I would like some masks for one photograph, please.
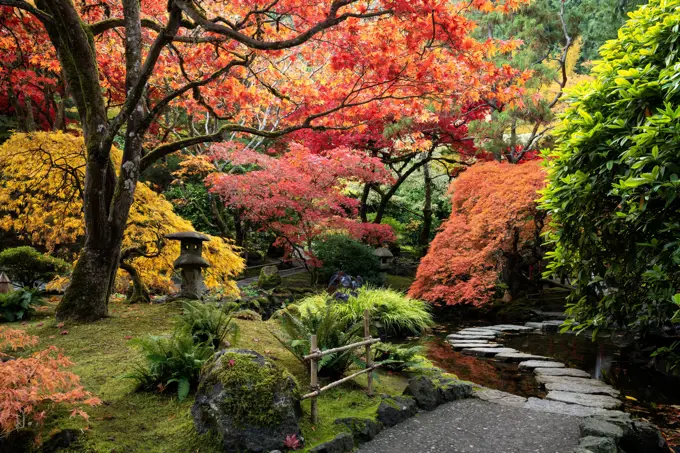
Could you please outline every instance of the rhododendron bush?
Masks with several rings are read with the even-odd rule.
[[[37,337],[31,336],[21,330],[0,327],[0,358],[3,362],[0,366],[0,438],[20,429],[30,426],[41,428],[47,415],[60,404],[72,408],[71,416],[78,416],[87,420],[88,416],[82,409],[83,405],[95,406],[102,402],[94,397],[82,387],[78,376],[65,369],[73,364],[59,349],[53,346],[33,353],[26,357],[11,357],[7,353],[31,346],[35,346],[38,342]]]
[[[523,265],[534,266],[537,262],[538,234],[542,226],[543,214],[536,209],[537,191],[545,186],[545,174],[540,162],[532,161],[518,165],[495,162],[478,163],[463,173],[451,186],[452,202],[452,214],[434,240],[418,269],[416,280],[410,290],[409,295],[440,305],[472,304],[478,306],[488,302],[501,282],[512,288],[522,276],[518,269]]]
[[[214,145],[213,158],[237,165],[256,165],[257,169],[240,174],[228,173],[214,173],[208,176],[207,181],[213,192],[219,194],[226,205],[241,210],[245,219],[278,236],[275,244],[284,247],[290,256],[306,259],[314,267],[321,265],[311,254],[311,243],[321,234],[331,232],[345,233],[357,239],[376,246],[395,241],[395,237],[391,227],[384,225],[363,224],[355,220],[358,210],[358,200],[344,194],[343,189],[349,181],[384,183],[392,178],[379,159],[367,157],[364,153],[341,147],[316,155],[299,143],[291,142],[288,151],[279,157],[251,151],[235,151],[227,145]]]

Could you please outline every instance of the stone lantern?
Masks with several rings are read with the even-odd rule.
[[[374,253],[380,260],[380,271],[385,272],[391,268],[393,263],[394,257],[392,253],[387,247],[381,247],[376,249]]]
[[[211,240],[206,236],[196,232],[180,232],[166,235],[167,239],[180,241],[180,256],[174,261],[173,265],[175,269],[180,269],[182,278],[181,289],[178,297],[184,297],[192,299],[200,299],[205,290],[205,286],[203,282],[202,269],[209,267],[209,263],[202,257],[202,242]]]

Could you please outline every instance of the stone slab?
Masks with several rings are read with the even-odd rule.
[[[590,374],[585,371],[579,369],[571,368],[535,368],[534,371],[537,375],[550,376],[565,376],[578,377],[589,378]]]
[[[582,383],[566,381],[545,383],[545,388],[549,391],[558,391],[597,395],[607,395],[613,397],[617,397],[621,394],[619,391],[609,386],[605,385],[592,384],[591,381],[598,382],[601,381],[575,378],[579,380],[585,381]]]
[[[542,384],[553,383],[566,383],[585,384],[593,386],[609,386],[603,382],[596,379],[592,379],[589,377],[560,376],[540,375],[536,375],[535,377],[536,381]]]
[[[499,332],[494,330],[484,329],[471,328],[467,329],[462,329],[455,333],[460,334],[466,335],[464,334],[483,335],[496,336],[500,333]]]
[[[525,325],[527,328],[540,330],[542,329],[543,323],[541,322],[526,322]]]
[[[604,395],[596,395],[579,393],[575,393],[563,391],[551,391],[547,394],[546,399],[585,406],[594,407],[602,409],[615,409],[621,406],[622,402],[619,400],[610,396]]]
[[[501,353],[495,356],[495,359],[504,362],[519,362],[531,360],[549,360],[550,358],[543,356],[530,354],[526,353],[519,352],[515,353]]]
[[[519,407],[523,407],[527,400],[527,398],[498,390],[483,387],[474,390],[473,392],[474,396],[480,399],[501,405]]]
[[[566,366],[562,363],[553,361],[533,360],[527,360],[529,361],[519,362],[519,368],[522,369],[548,368],[563,368]]]
[[[447,336],[448,341],[449,340],[494,340],[495,338],[494,336],[486,335],[460,334],[452,334]]]
[[[462,342],[452,341],[450,343],[455,350],[458,350],[468,348],[476,348],[480,347],[487,348],[493,348],[502,347],[502,345],[497,343],[485,343],[481,342],[477,343],[467,342]]]
[[[533,329],[525,326],[506,324],[500,324],[502,325],[497,325],[486,327],[487,330],[491,330],[503,332],[523,332],[530,331]]]
[[[462,354],[467,355],[483,357],[489,357],[494,356],[501,353],[514,353],[519,352],[512,348],[488,348],[480,347],[478,348],[467,348],[462,350]]]
[[[592,407],[566,403],[558,401],[530,397],[523,407],[530,409],[545,412],[568,415],[580,417],[586,417],[596,415],[618,416],[625,415],[622,411],[610,410]]]

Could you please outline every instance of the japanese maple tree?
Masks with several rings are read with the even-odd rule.
[[[508,288],[508,295],[513,296],[519,284],[528,278],[541,276],[538,268],[528,272],[529,267],[537,264],[541,256],[539,234],[542,228],[545,214],[537,209],[538,190],[545,186],[545,172],[539,161],[532,161],[519,165],[495,162],[478,163],[465,171],[450,187],[453,207],[451,215],[433,241],[427,254],[420,263],[415,281],[409,292],[410,296],[424,299],[436,305],[470,304],[478,306],[489,301],[501,282]]]
[[[494,83],[500,70],[488,57],[501,50],[511,50],[516,44],[490,40],[479,42],[469,38],[475,23],[465,17],[465,9],[511,10],[524,0],[455,2],[422,0],[335,0],[330,2],[289,0],[219,1],[174,0],[74,2],[70,0],[1,0],[3,38],[18,40],[17,48],[24,48],[25,39],[41,42],[49,40],[54,50],[41,55],[47,60],[55,54],[60,64],[68,95],[75,105],[84,138],[87,158],[84,191],[85,241],[68,288],[55,314],[61,319],[96,320],[106,315],[124,233],[140,173],[157,160],[186,147],[223,140],[237,133],[273,137],[304,129],[350,128],[378,109],[383,113],[414,116],[435,98],[444,101],[463,92],[472,101],[489,92],[501,102],[510,102],[520,89]],[[192,129],[159,134],[170,111],[178,110],[192,116],[205,116],[205,134]],[[110,155],[114,141],[122,144],[123,155],[116,172]]]
[[[301,259],[310,267],[318,267],[321,263],[313,256],[312,243],[321,235],[332,231],[343,232],[359,240],[379,246],[394,241],[394,234],[388,225],[363,224],[356,220],[359,201],[346,195],[343,190],[347,183],[353,181],[378,184],[389,181],[391,177],[379,159],[367,157],[364,153],[347,148],[337,148],[317,155],[299,143],[291,142],[288,151],[278,157],[252,151],[247,152],[225,145],[213,145],[213,157],[218,160],[228,161],[233,165],[247,164],[257,169],[243,173],[211,173],[207,179],[213,193],[219,194],[222,201],[228,206],[241,211],[244,218],[264,230],[272,232],[277,238],[275,244],[283,247],[290,256]]]

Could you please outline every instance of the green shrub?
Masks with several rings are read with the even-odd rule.
[[[332,305],[316,310],[311,310],[303,313],[294,306],[279,310],[276,317],[284,335],[274,334],[281,344],[285,347],[299,360],[309,368],[309,363],[302,358],[309,354],[311,346],[310,341],[311,335],[316,334],[318,348],[322,351],[344,346],[362,340],[358,333],[362,332],[363,326],[357,323],[351,324],[344,319],[339,318]],[[318,370],[320,376],[331,377],[335,378],[343,375],[346,370],[355,362],[355,350],[349,350],[339,353],[329,354],[319,361]]]
[[[319,271],[319,276],[325,284],[335,272],[342,271],[353,276],[361,276],[365,281],[377,284],[382,284],[382,279],[380,273],[380,259],[374,255],[374,249],[350,238],[342,235],[331,235],[314,244],[314,252],[317,258],[323,263]]]
[[[562,123],[556,131],[557,147],[546,155],[549,168],[549,186],[543,191],[542,207],[549,211],[551,218],[547,239],[556,249],[547,254],[550,260],[547,273],[568,278],[575,289],[569,298],[569,313],[579,324],[570,323],[575,329],[623,328],[630,334],[662,331],[671,326],[675,308],[672,298],[680,292],[680,197],[680,94],[678,79],[680,36],[680,11],[677,1],[650,0],[649,4],[630,14],[630,20],[620,29],[617,40],[610,41],[601,48],[602,59],[593,69],[594,80],[574,88],[565,101],[570,106],[562,116]]]
[[[422,352],[423,348],[419,346],[405,346],[388,343],[378,343],[372,348],[375,352],[374,359],[374,363],[380,363],[382,369],[398,372],[404,371],[408,369],[415,369],[423,367]]]
[[[371,319],[371,325],[376,327],[378,334],[382,337],[403,337],[413,335],[420,335],[434,323],[428,305],[420,300],[412,299],[400,292],[394,290],[366,287],[356,289],[356,296],[350,296],[347,302],[334,301],[325,295],[317,295],[304,298],[296,304],[302,316],[308,316],[308,313],[317,312],[327,306],[331,307],[337,317],[349,324],[362,322],[364,310],[368,309]]]
[[[19,247],[6,249],[0,253],[0,269],[7,273],[12,281],[20,284],[24,287],[32,288],[43,283],[47,283],[57,276],[67,273],[71,266],[66,262],[60,259],[46,255],[40,253],[32,247],[28,246],[23,246]]]
[[[42,299],[37,291],[29,289],[23,289],[4,294],[0,294],[0,318],[8,322],[26,319],[32,315],[35,310],[35,306],[42,304]]]
[[[178,330],[169,336],[149,336],[133,341],[139,348],[143,354],[146,363],[137,365],[134,371],[126,376],[134,380],[139,390],[154,391],[176,390],[180,402],[197,386],[200,371],[205,362],[212,357],[215,351],[211,343],[195,342],[193,337],[187,332]]]
[[[215,349],[220,349],[225,343],[229,336],[233,342],[237,338],[238,332],[238,325],[232,321],[232,316],[223,308],[213,303],[206,303],[199,301],[184,301],[183,306],[183,313],[178,318],[177,328],[191,336],[195,343],[205,343],[211,345]]]

